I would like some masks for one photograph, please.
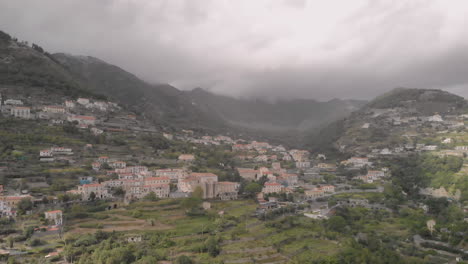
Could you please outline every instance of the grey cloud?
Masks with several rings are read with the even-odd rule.
[[[463,1],[454,1],[449,4],[439,1],[313,1],[301,0],[272,2],[267,0],[250,1],[246,0],[232,1],[225,0],[207,1],[181,0],[143,0],[139,1],[119,0],[83,1],[74,0],[12,1],[0,0],[0,22],[2,29],[19,38],[36,43],[51,51],[95,56],[125,69],[150,82],[167,82],[185,90],[200,86],[221,93],[238,96],[261,96],[289,98],[293,97],[322,99],[339,98],[371,98],[394,87],[440,88],[468,96],[468,76],[465,69],[468,62],[468,33],[464,29]]]

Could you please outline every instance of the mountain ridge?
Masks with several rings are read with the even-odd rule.
[[[407,133],[423,133],[412,126],[412,122],[423,122],[431,116],[439,115],[443,118],[444,116],[465,114],[468,113],[468,101],[462,97],[442,90],[434,89],[404,88],[399,87],[392,90],[380,96],[369,102],[358,110],[352,113],[347,117],[332,123],[315,133],[308,135],[306,140],[309,148],[319,152],[335,153],[338,152],[356,154],[362,152],[369,151],[368,148],[388,147],[395,145],[402,145],[414,141],[405,139],[404,135]],[[432,129],[429,124],[426,129]]]

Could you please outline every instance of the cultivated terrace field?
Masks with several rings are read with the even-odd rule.
[[[184,199],[146,201],[136,202],[126,206],[118,203],[97,202],[85,205],[74,204],[65,211],[66,227],[62,230],[44,230],[35,233],[24,242],[9,242],[26,254],[17,258],[27,263],[43,263],[37,260],[46,252],[58,250],[68,262],[79,263],[165,263],[169,261],[176,263],[352,263],[362,259],[366,263],[439,263],[444,260],[444,255],[436,254],[432,251],[422,250],[411,243],[412,237],[425,223],[426,218],[421,210],[403,209],[396,215],[382,210],[374,211],[363,208],[350,208],[338,210],[336,215],[325,221],[312,219],[302,216],[296,216],[286,213],[260,217],[254,216],[256,205],[252,200],[222,201],[211,202],[211,208],[194,212],[184,207]],[[16,224],[24,227],[40,225],[43,219],[33,216],[24,216]],[[26,230],[24,236],[29,236]]]

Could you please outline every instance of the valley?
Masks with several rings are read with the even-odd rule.
[[[326,102],[305,99],[273,102],[216,95],[199,88],[185,92],[166,84],[151,85],[118,67],[92,57],[48,53],[38,46],[19,41],[0,31],[0,261],[8,263],[165,263],[185,264],[192,263],[281,263],[304,264],[365,263],[463,263],[468,261],[468,101],[462,97],[436,89],[397,88],[370,101],[336,99]]]

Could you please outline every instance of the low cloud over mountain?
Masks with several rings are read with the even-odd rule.
[[[468,62],[468,32],[464,29],[466,22],[464,11],[468,4],[464,1],[356,1],[349,2],[337,1],[201,1],[180,0],[162,1],[74,1],[0,1],[0,21],[2,29],[21,39],[34,40],[52,52],[67,52],[98,57],[124,68],[150,82],[168,83],[183,89],[202,87],[218,93],[239,96],[330,99],[335,97],[368,99],[395,87],[442,88],[468,97],[468,78],[464,67]]]

